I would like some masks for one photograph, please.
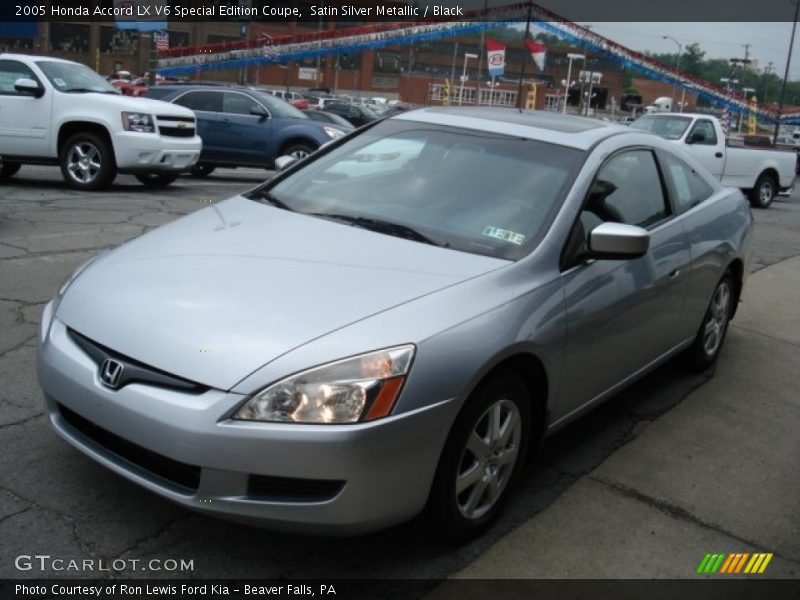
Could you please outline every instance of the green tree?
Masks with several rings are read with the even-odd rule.
[[[702,77],[705,53],[697,42],[687,45],[683,50],[681,58],[681,70],[693,76]]]

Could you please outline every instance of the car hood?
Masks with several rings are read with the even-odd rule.
[[[503,266],[508,262],[409,241],[326,220],[290,212],[238,197],[192,214],[138,238],[97,259],[72,283],[58,307],[57,317],[70,328],[126,356],[178,376],[220,389],[231,389],[240,380],[272,360],[316,338],[380,312]],[[382,343],[378,332],[365,343],[365,352]]]
[[[196,117],[193,111],[185,107],[154,99],[142,97],[137,97],[120,94],[119,95],[94,93],[96,94],[92,94],[92,103],[104,102],[109,106],[122,111],[142,112],[155,115],[160,114],[166,114],[173,116]],[[81,95],[73,94],[68,94],[77,98]]]

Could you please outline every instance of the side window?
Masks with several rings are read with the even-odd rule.
[[[705,119],[701,119],[696,122],[688,138],[691,139],[696,133],[700,133],[704,136],[704,140],[695,142],[693,143],[700,145],[717,145],[717,137],[712,121]]]
[[[261,108],[259,104],[249,97],[243,94],[227,92],[224,94],[223,111],[225,113],[229,113],[250,116],[252,110]]]
[[[174,103],[196,111],[222,112],[222,95],[220,92],[202,91],[194,91],[186,94],[177,99]]]
[[[632,150],[616,156],[606,163],[598,173],[590,190],[584,210],[601,221],[619,222],[647,228],[670,216],[663,192],[662,184],[653,154],[648,150]]]
[[[665,153],[660,155],[671,185],[672,195],[675,206],[676,212],[680,214],[701,203],[713,194],[714,190],[694,169],[684,162],[671,154]]]
[[[37,80],[33,72],[24,64],[16,61],[8,60],[0,60],[0,95],[23,95],[15,90],[14,85],[16,81],[21,78],[27,78]]]

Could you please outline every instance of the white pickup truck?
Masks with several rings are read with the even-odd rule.
[[[169,185],[181,172],[189,169],[197,162],[203,143],[196,133],[196,119],[193,111],[180,106],[150,99],[123,96],[103,78],[85,65],[54,58],[0,53],[0,182],[9,179],[25,164],[59,164],[64,179],[73,189],[98,190],[110,185],[118,172],[134,174],[142,183],[151,186]]]
[[[632,128],[649,131],[683,146],[687,151],[726,186],[739,188],[748,194],[752,205],[759,208],[768,208],[779,191],[789,191],[794,185],[797,159],[794,152],[768,148],[737,147],[730,144],[725,137],[718,119],[709,115],[685,113],[677,114],[655,113],[642,116],[631,124]]]

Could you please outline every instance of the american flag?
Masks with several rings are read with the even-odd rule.
[[[157,52],[166,52],[169,48],[169,33],[166,31],[158,31],[154,33],[154,37],[155,47]]]

